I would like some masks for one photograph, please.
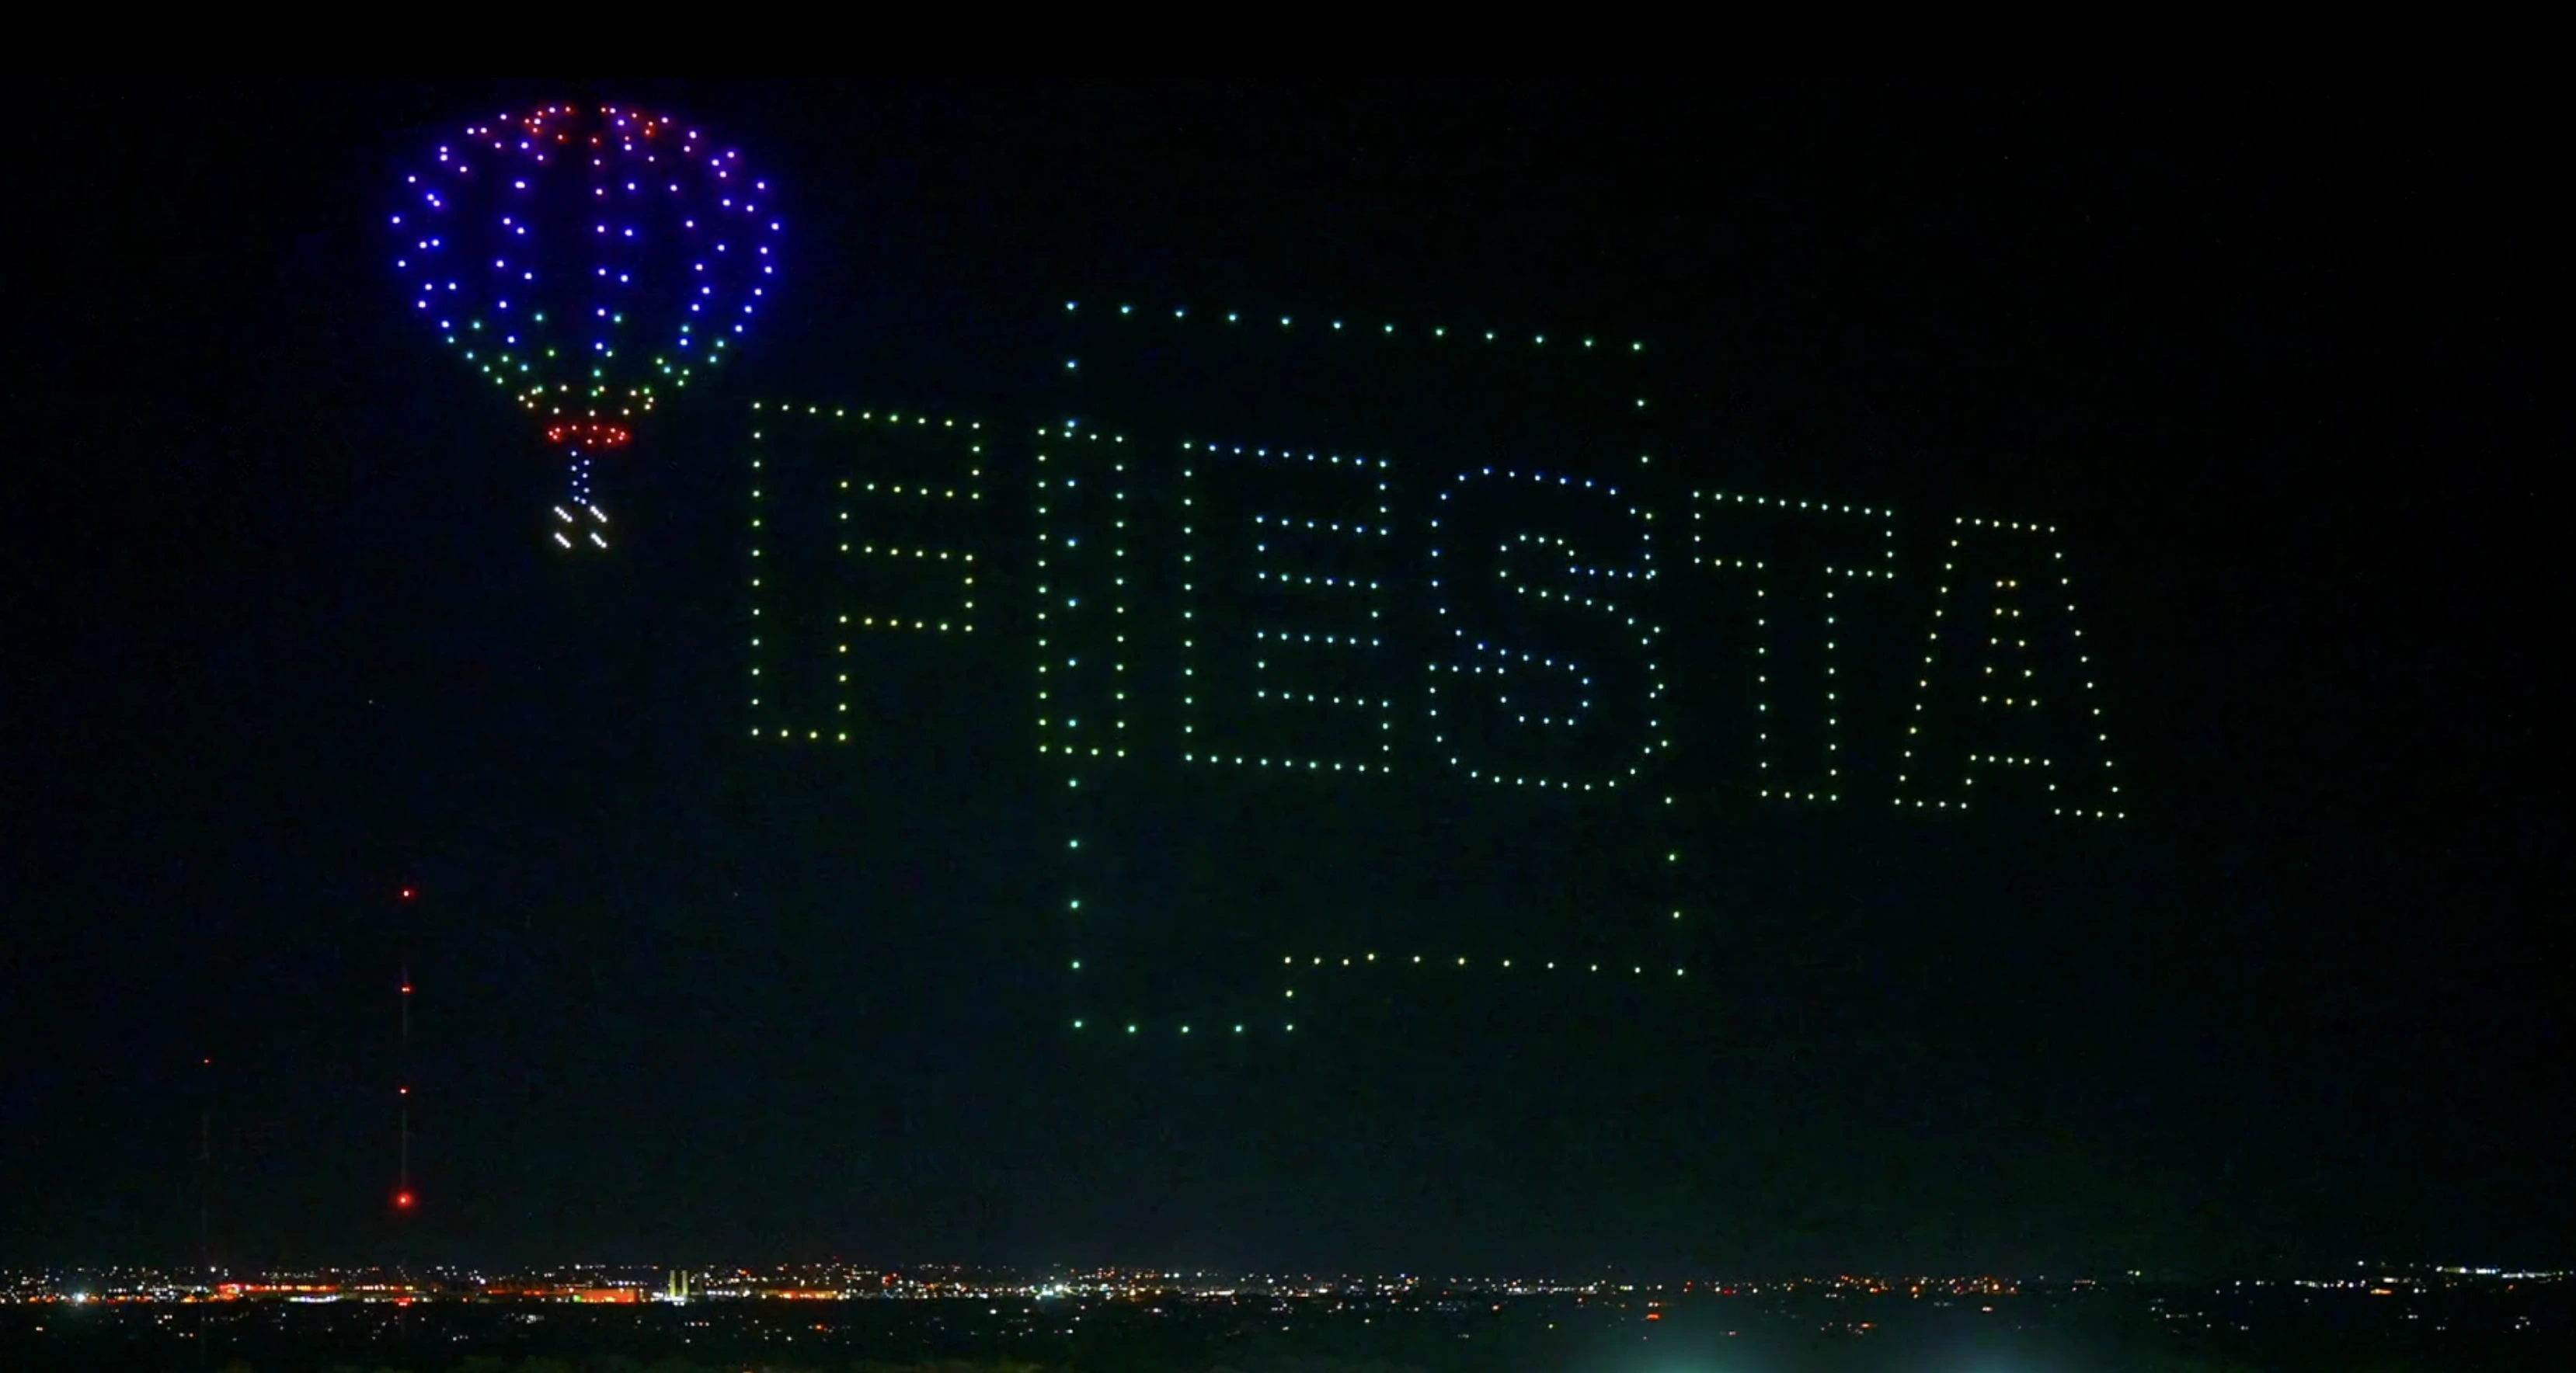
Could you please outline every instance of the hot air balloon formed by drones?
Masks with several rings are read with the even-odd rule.
[[[771,211],[768,185],[747,173],[736,151],[719,149],[669,118],[618,106],[559,104],[469,128],[406,181],[404,203],[392,220],[400,245],[396,262],[419,318],[537,418],[548,442],[569,458],[569,498],[552,509],[552,539],[565,550],[609,547],[608,520],[594,492],[593,461],[630,443],[636,422],[739,344],[774,280],[779,223]]]

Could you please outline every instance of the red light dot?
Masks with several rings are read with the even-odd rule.
[[[398,1209],[410,1209],[414,1203],[413,1194],[407,1191],[396,1193],[395,1202]]]

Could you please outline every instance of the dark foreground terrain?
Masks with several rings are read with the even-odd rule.
[[[1941,1300],[1815,1294],[1366,1299],[1007,1299],[746,1301],[616,1307],[462,1302],[401,1307],[385,1303],[0,1306],[0,1368],[17,1373],[632,1373],[1480,1373],[2561,1373],[2576,1366],[2576,1332],[2564,1283],[2398,1300],[2296,1289],[2102,1289]]]

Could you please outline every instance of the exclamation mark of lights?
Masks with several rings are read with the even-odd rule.
[[[1055,588],[1050,575],[1056,539],[1064,538],[1068,552],[1079,545],[1079,535],[1060,530],[1049,517],[1056,512],[1055,482],[1048,464],[1055,431],[1041,426],[1037,433],[1039,447],[1033,458],[1037,471],[1034,509],[1037,525],[1035,584],[1037,595],[1038,746],[1042,754],[1050,753],[1050,723],[1056,711],[1053,671],[1057,667],[1052,650]],[[1069,830],[1063,917],[1070,974],[1075,978],[1074,1005],[1081,1006],[1080,975],[1084,969],[1082,911],[1083,872],[1080,857],[1082,820],[1079,764],[1068,764],[1064,812]],[[1070,1023],[1079,1032],[1087,1021],[1078,1013]],[[1078,656],[1060,665],[1068,669],[1078,666]],[[1078,597],[1066,607],[1078,606]]]
[[[1128,526],[1123,436],[1087,432],[1070,425],[1038,430],[1035,514],[1037,523],[1038,739],[1039,751],[1073,760],[1065,772],[1068,864],[1062,915],[1066,922],[1068,971],[1079,980],[1084,968],[1085,931],[1098,912],[1084,909],[1085,865],[1079,860],[1087,831],[1095,831],[1093,794],[1084,790],[1084,762],[1126,757],[1127,700]],[[1087,1022],[1077,1015],[1072,1027],[1081,1030]]]

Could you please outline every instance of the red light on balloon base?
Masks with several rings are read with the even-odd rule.
[[[663,116],[617,106],[559,104],[471,126],[406,175],[391,222],[396,270],[409,288],[413,314],[542,423],[558,454],[568,457],[564,524],[547,532],[562,549],[609,547],[605,528],[578,524],[578,515],[596,514],[589,460],[630,442],[633,427],[739,343],[772,288],[781,223],[770,207],[770,189],[737,155]]]
[[[626,427],[604,421],[580,420],[576,421],[559,421],[548,426],[545,433],[550,442],[569,445],[575,452],[591,452],[619,448],[631,441],[632,432]]]

